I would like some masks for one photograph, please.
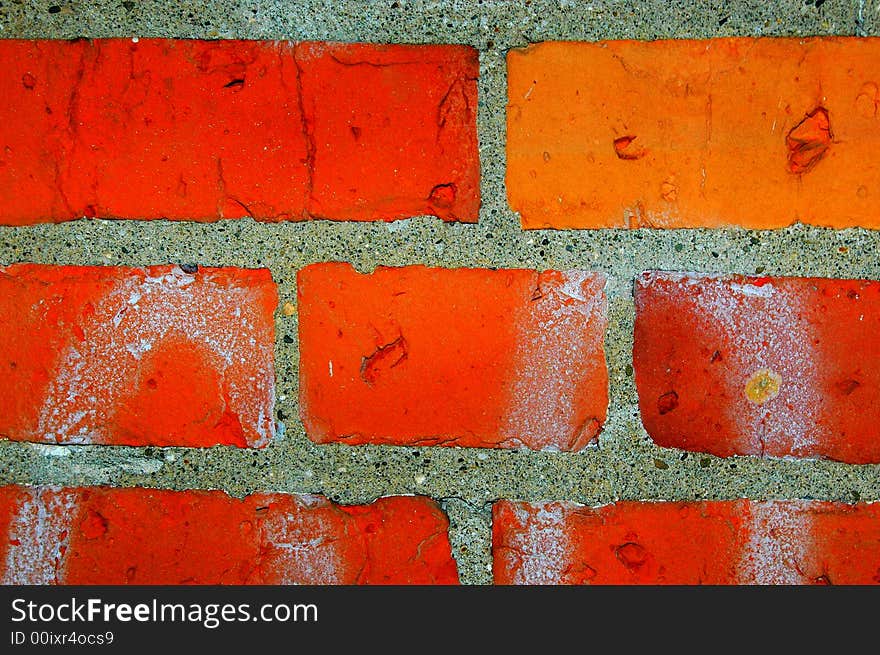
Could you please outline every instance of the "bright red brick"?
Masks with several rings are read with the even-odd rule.
[[[0,435],[13,440],[62,443],[205,446],[219,444],[263,447],[274,435],[274,314],[278,293],[268,270],[202,268],[191,274],[174,265],[146,268],[49,266],[21,264],[0,269],[0,362],[6,389],[0,396]]]
[[[316,217],[363,220],[430,214],[449,220],[476,222],[479,208],[479,156],[476,135],[478,56],[474,49],[458,46],[414,46],[334,45],[308,42],[297,47],[296,58],[302,72],[301,84],[310,141],[315,149],[310,214]]]
[[[659,445],[713,453],[722,456],[737,454],[828,458],[851,463],[880,462],[880,441],[875,436],[880,409],[880,282],[830,279],[715,277],[649,272],[637,280],[634,365],[643,425]]]
[[[724,38],[704,40],[617,41],[591,43],[559,42],[535,44],[508,54],[507,188],[511,207],[520,213],[524,228],[559,228],[650,227],[663,228],[740,226],[755,229],[777,228],[800,222],[840,228],[854,226],[879,228],[877,198],[880,191],[878,61],[880,57],[880,38]]]
[[[494,576],[498,584],[880,584],[880,505],[801,501],[733,501],[705,502],[624,502],[593,508],[562,502],[532,504],[506,501],[495,503],[493,527]]]
[[[458,578],[447,535],[448,519],[433,500],[417,497],[387,497],[365,506],[340,507],[321,497],[258,493],[239,500],[217,491],[174,491],[131,488],[28,488],[11,486],[0,488],[0,525],[6,536],[0,543],[0,579],[5,584],[457,584]]]
[[[250,216],[263,220],[297,220],[320,217],[342,220],[388,220],[427,212],[451,220],[477,220],[479,164],[475,126],[477,55],[473,49],[456,46],[393,46],[244,41],[111,40],[0,41],[0,95],[0,224],[17,224],[67,220],[79,217],[212,220]]]
[[[420,267],[379,268],[370,274],[359,274],[348,264],[316,264],[299,271],[300,413],[309,437],[317,442],[342,441],[351,444],[377,443],[580,450],[596,437],[605,419],[608,400],[603,340],[606,323],[603,276],[581,271],[446,269]]]

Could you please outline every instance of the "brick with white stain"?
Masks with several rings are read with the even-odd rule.
[[[20,264],[0,269],[0,362],[8,381],[8,392],[0,395],[0,435],[15,440],[53,443],[206,446],[219,444],[264,447],[274,435],[274,315],[278,293],[267,269],[153,267],[147,268],[51,266]]]
[[[757,278],[650,272],[637,279],[635,291],[636,315],[634,345],[634,367],[642,418],[647,432],[658,445],[729,456],[734,454],[826,458],[853,463],[880,462],[880,442],[873,436],[880,412],[880,282],[810,278]]]
[[[525,503],[499,500],[493,508],[493,546],[495,583],[499,584],[734,584],[744,585],[804,584],[880,584],[880,504],[849,504],[815,501],[739,501],[651,502],[625,501],[594,508],[567,502]]]
[[[417,497],[388,497],[363,506],[339,506],[321,497],[280,494],[255,494],[239,500],[217,491],[177,491],[131,488],[75,488],[0,486],[0,492],[0,578],[3,584],[455,584],[459,580],[448,537],[448,519],[433,500]]]
[[[340,441],[348,444],[451,445],[474,447],[525,447],[538,450],[581,450],[596,438],[606,418],[608,396],[604,346],[606,311],[603,276],[583,271],[448,269],[422,267],[380,268],[369,274],[359,273],[348,264],[330,263],[308,266],[298,274],[300,358],[300,414],[309,437],[318,442]]]

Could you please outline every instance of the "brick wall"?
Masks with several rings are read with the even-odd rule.
[[[879,406],[877,225],[880,55],[876,34],[877,6],[867,1],[677,8],[667,3],[612,4],[598,9],[559,3],[350,3],[331,13],[316,7],[229,6],[191,15],[177,6],[64,3],[50,13],[2,7],[0,215],[0,362],[7,385],[0,396],[1,576],[5,582],[409,583],[843,583],[880,581],[879,450],[872,432]]]

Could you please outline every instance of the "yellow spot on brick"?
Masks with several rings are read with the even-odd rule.
[[[282,308],[282,312],[284,316],[292,316],[296,311],[296,307],[294,303],[290,302],[285,302]]]
[[[778,396],[782,379],[780,375],[769,369],[761,369],[753,374],[746,383],[744,391],[747,398],[752,402],[758,405],[761,405]]]

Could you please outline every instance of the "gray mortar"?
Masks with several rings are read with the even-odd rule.
[[[880,33],[880,0],[862,0],[858,5],[857,10],[858,34],[863,36],[868,35],[875,35]]]
[[[500,498],[529,500],[562,499],[595,505],[622,499],[660,500],[809,498],[848,501],[880,499],[880,466],[855,466],[826,461],[714,456],[656,447],[642,428],[632,373],[633,279],[646,269],[880,279],[880,233],[866,230],[834,230],[799,226],[777,231],[717,230],[670,230],[522,231],[505,198],[506,49],[535,41],[750,36],[880,34],[880,4],[875,0],[808,4],[800,0],[768,3],[702,2],[587,3],[534,1],[527,7],[496,1],[335,3],[332,15],[318,2],[213,3],[196,9],[196,3],[136,2],[127,10],[122,2],[58,3],[62,11],[48,14],[49,2],[4,2],[0,10],[0,37],[47,38],[133,36],[363,41],[410,43],[465,43],[481,49],[478,124],[482,170],[482,206],[478,225],[447,224],[425,216],[389,224],[313,222],[264,225],[249,219],[210,224],[84,220],[63,224],[0,229],[0,263],[151,265],[172,262],[220,266],[268,267],[279,286],[280,304],[276,316],[276,354],[279,436],[268,448],[257,451],[224,446],[204,449],[61,446],[0,442],[0,483],[139,486],[178,489],[221,489],[238,497],[256,491],[319,493],[341,503],[363,503],[388,494],[422,494],[439,500],[450,518],[450,537],[463,583],[491,583],[491,501]],[[585,268],[606,274],[610,316],[606,342],[611,398],[608,419],[597,445],[577,454],[432,447],[317,445],[308,440],[297,416],[298,373],[297,318],[282,315],[280,305],[296,301],[296,270],[320,261],[348,261],[364,272],[380,265],[424,264],[449,267]]]

